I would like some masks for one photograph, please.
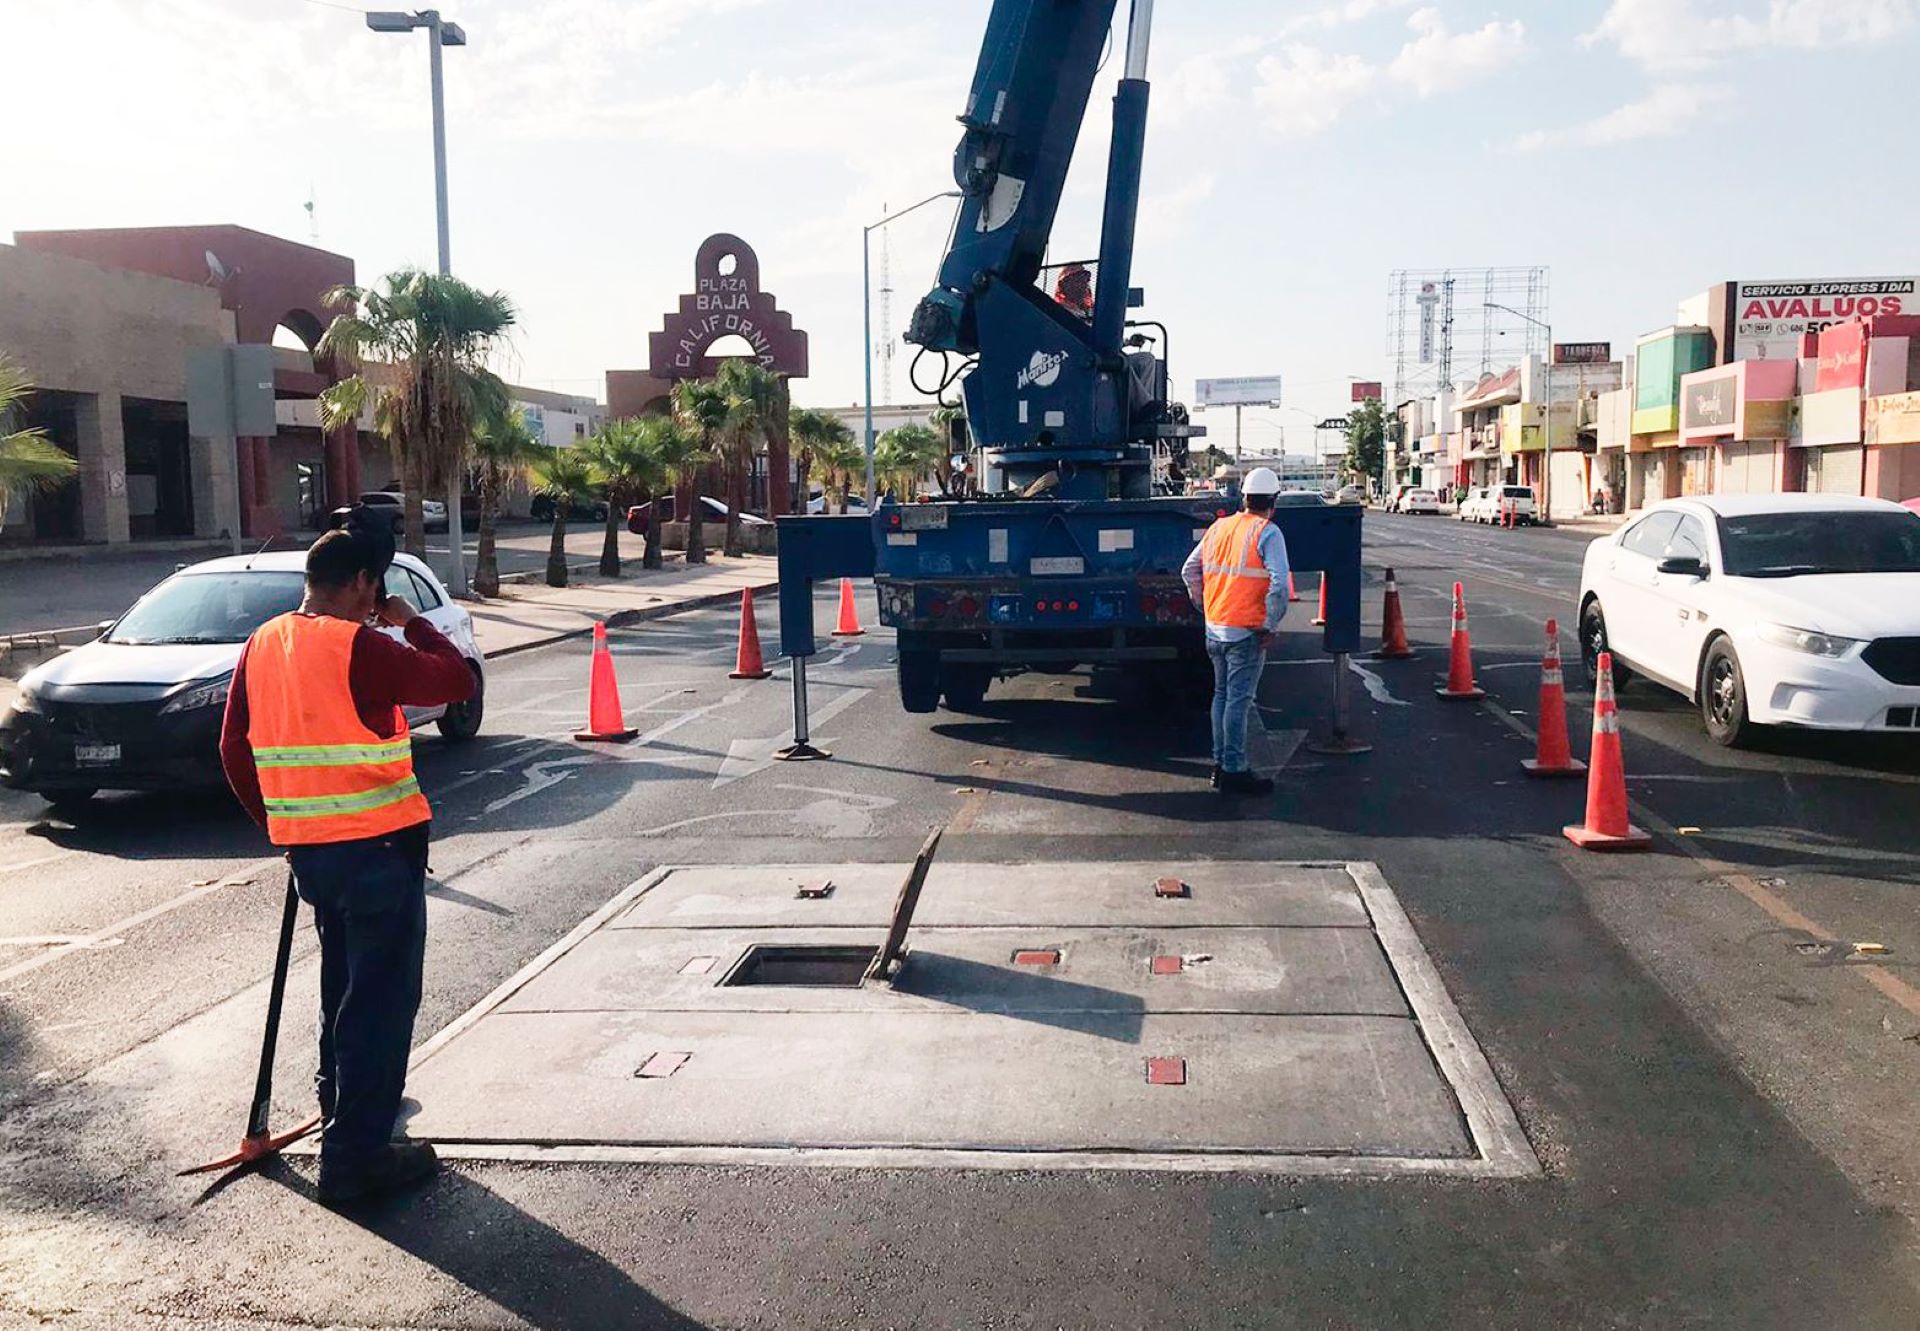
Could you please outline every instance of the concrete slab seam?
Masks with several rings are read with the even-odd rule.
[[[673,866],[659,866],[617,894],[465,1012],[461,1014],[413,1052],[408,1065],[410,1073],[485,1017],[593,933],[673,872]]]
[[[1453,1001],[1403,908],[1375,864],[1353,861],[1345,866],[1374,922],[1374,932],[1390,962],[1428,1048],[1466,1117],[1469,1136],[1487,1167],[1486,1175],[1498,1177],[1539,1177],[1544,1171],[1489,1063]]]

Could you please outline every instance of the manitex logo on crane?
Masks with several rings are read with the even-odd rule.
[[[1050,387],[1058,380],[1061,368],[1069,358],[1068,353],[1035,351],[1028,365],[1016,377],[1017,390],[1024,390],[1031,386],[1045,388]]]

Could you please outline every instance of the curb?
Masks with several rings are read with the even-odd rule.
[[[751,590],[756,596],[778,590],[778,581],[755,584],[655,607],[614,611],[600,620],[609,629],[617,629],[690,611],[737,602],[742,590]],[[593,634],[594,623],[582,627],[482,654],[483,660],[492,660],[514,655]]]

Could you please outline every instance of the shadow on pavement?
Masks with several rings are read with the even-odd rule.
[[[973,1012],[988,1013],[1133,1044],[1139,1043],[1146,1008],[1139,996],[1056,978],[1040,968],[991,966],[974,960],[921,951],[911,952],[893,988]]]
[[[611,1331],[612,1327],[640,1331],[701,1331],[703,1324],[684,1316],[647,1291],[618,1266],[470,1178],[444,1170],[426,1189],[341,1210],[341,1216],[519,1317],[538,1331]],[[281,1167],[267,1176],[312,1200],[314,1186],[292,1171]]]

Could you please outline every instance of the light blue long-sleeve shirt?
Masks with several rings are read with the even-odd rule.
[[[1266,621],[1264,631],[1271,633],[1277,630],[1287,611],[1290,566],[1284,538],[1276,525],[1269,521],[1262,529],[1255,547],[1271,581],[1266,603]],[[1183,566],[1182,576],[1192,602],[1204,610],[1204,538],[1194,549]],[[1215,641],[1228,642],[1238,641],[1252,635],[1254,630],[1208,622],[1206,626],[1206,635]]]

